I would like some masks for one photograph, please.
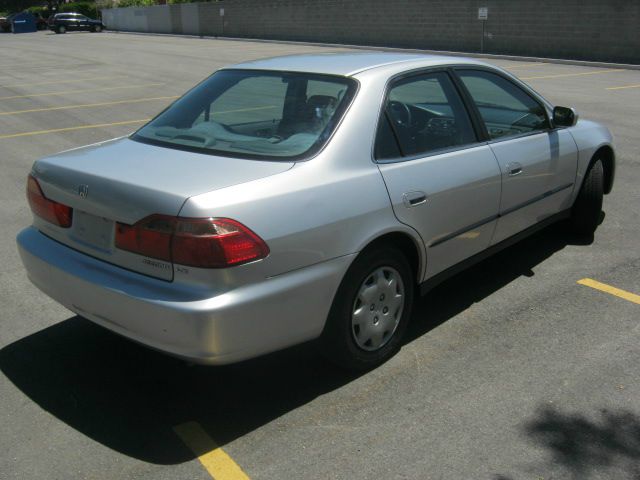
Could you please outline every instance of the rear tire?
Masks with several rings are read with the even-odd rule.
[[[66,28],[64,26],[60,26],[56,29],[56,33],[61,34],[67,33],[66,32]]]
[[[320,342],[323,355],[332,362],[343,368],[359,371],[368,370],[381,364],[390,358],[398,351],[411,315],[415,287],[412,271],[406,258],[397,248],[382,245],[365,251],[358,256],[345,275],[335,296]]]
[[[586,236],[594,233],[599,223],[602,208],[604,187],[604,171],[602,161],[597,158],[589,168],[586,174],[581,188],[572,209],[571,220],[571,226],[573,231],[578,234]]]
[[[98,25],[93,28],[93,32],[98,33],[100,33],[102,31],[102,27]]]

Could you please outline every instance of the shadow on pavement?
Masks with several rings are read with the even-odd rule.
[[[579,245],[586,246],[592,244],[594,239],[593,235],[587,238],[581,237],[568,233],[564,222],[549,227],[457,275],[437,287],[416,303],[413,321],[407,332],[407,343],[468,308],[474,303],[479,302],[511,282],[521,276],[534,277],[533,268],[568,245]]]
[[[586,479],[596,472],[603,473],[605,469],[616,469],[615,478],[640,479],[640,417],[629,411],[609,411],[604,409],[599,412],[599,417],[594,420],[582,414],[570,413],[563,413],[553,408],[545,407],[539,411],[534,419],[524,425],[524,431],[531,440],[547,449],[553,464],[561,466],[575,479]]]
[[[359,375],[336,370],[306,344],[243,363],[224,367],[188,366],[183,362],[144,348],[117,336],[79,317],[73,317],[13,343],[0,350],[0,369],[22,392],[44,409],[88,437],[126,455],[156,464],[176,464],[192,459],[194,455],[182,445],[172,429],[174,425],[193,420],[199,422],[220,446],[256,429],[278,417],[354,380]],[[522,275],[533,275],[532,268],[571,242],[558,226],[545,230],[448,281],[417,302],[414,319],[408,333],[407,343],[424,334]]]
[[[156,464],[175,464],[191,460],[194,456],[180,441],[171,428],[186,421],[196,420],[221,446],[306,403],[326,392],[337,388],[356,377],[352,374],[337,371],[305,345],[240,364],[222,367],[190,366],[181,361],[147,349],[109,332],[80,317],[73,317],[16,342],[0,351],[0,367],[5,375],[29,397],[47,411],[90,438],[126,455]]]

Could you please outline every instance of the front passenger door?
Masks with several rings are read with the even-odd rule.
[[[74,16],[69,16],[64,18],[63,24],[68,31],[76,31],[77,29],[78,21],[76,17]]]
[[[78,23],[78,29],[81,30],[90,30],[90,22],[88,17],[82,16],[77,17]]]
[[[502,191],[498,224],[492,243],[497,243],[520,232],[554,214],[569,208],[577,167],[577,147],[570,133],[564,129],[552,129],[544,106],[535,98],[510,80],[496,73],[480,69],[458,69],[457,73],[468,91],[486,128],[489,138],[489,144],[497,159],[502,172]]]

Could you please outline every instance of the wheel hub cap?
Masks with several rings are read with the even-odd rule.
[[[357,345],[365,351],[374,351],[380,349],[391,339],[401,319],[404,306],[404,286],[399,272],[392,267],[381,267],[369,274],[362,283],[357,293],[352,312],[352,334]]]

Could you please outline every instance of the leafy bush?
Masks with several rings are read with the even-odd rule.
[[[100,10],[108,8],[114,8],[115,6],[115,0],[95,0],[95,3],[97,10]]]
[[[155,5],[157,2],[154,0],[120,0],[122,1],[118,2],[117,7],[125,7],[142,6],[146,6]]]
[[[26,9],[26,11],[28,11],[33,14],[40,14],[43,18],[47,18],[49,14],[47,7],[39,6],[33,6]]]
[[[98,17],[98,12],[96,8],[95,3],[91,2],[85,2],[80,1],[76,2],[73,2],[60,5],[58,12],[74,12],[82,14],[86,16],[94,19]]]

